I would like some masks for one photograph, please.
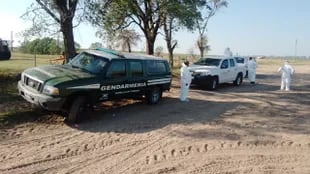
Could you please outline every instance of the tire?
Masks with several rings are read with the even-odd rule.
[[[75,99],[72,103],[69,111],[68,118],[67,118],[69,123],[78,123],[81,119],[84,113],[85,113],[86,107],[86,98],[84,96],[80,96],[76,98]]]
[[[146,100],[148,104],[157,104],[161,98],[162,96],[162,90],[158,87],[154,87],[147,93],[146,98]]]
[[[216,89],[218,85],[218,78],[217,77],[213,77],[211,80],[211,81],[208,87],[209,90],[216,90]]]
[[[7,49],[3,50],[5,51],[0,52],[0,60],[9,60],[11,57],[11,52]]]
[[[235,86],[240,86],[241,85],[243,81],[243,77],[241,73],[240,72],[233,83]]]

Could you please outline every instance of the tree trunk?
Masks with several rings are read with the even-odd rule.
[[[199,47],[200,55],[201,59],[204,55],[204,48],[203,47]]]
[[[147,45],[146,50],[147,54],[152,55],[154,55],[154,43],[153,39],[148,38],[150,39],[148,39],[147,37],[146,44]]]
[[[167,50],[169,51],[169,60],[171,67],[174,67],[174,63],[173,54],[173,49],[169,50],[171,49]]]
[[[128,52],[131,53],[131,46],[129,42],[127,42]]]
[[[171,38],[166,35],[166,39],[167,49],[169,53],[169,62],[171,66],[172,68],[173,66],[173,49],[171,43]]]
[[[172,68],[174,66],[173,57],[173,51],[176,45],[176,43],[173,47],[172,44],[172,26],[173,18],[170,18],[170,21],[167,21],[167,16],[163,18],[164,23],[163,26],[165,35],[165,39],[166,41],[167,47],[169,54],[169,62]]]
[[[72,18],[71,20],[67,19],[67,20],[61,22],[61,29],[63,34],[64,42],[64,46],[66,62],[67,62],[76,55],[76,51],[75,47],[73,31],[72,22]]]

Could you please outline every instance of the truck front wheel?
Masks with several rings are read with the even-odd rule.
[[[212,78],[208,87],[209,90],[215,90],[217,88],[218,84],[218,78],[216,77],[212,77]]]
[[[68,118],[68,122],[73,123],[77,123],[81,118],[85,112],[86,108],[86,98],[84,96],[80,96],[74,99],[76,100],[73,101],[69,110]]]

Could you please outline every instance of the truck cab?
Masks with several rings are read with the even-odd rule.
[[[206,87],[211,90],[215,90],[217,88],[218,84],[227,83],[233,82],[234,85],[238,86],[242,84],[244,75],[244,69],[237,65],[236,60],[232,57],[210,56],[208,57],[202,58],[189,67],[189,68],[192,73],[193,77],[192,84],[194,84]]]

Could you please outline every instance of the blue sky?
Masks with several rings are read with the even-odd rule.
[[[295,54],[295,43],[297,39],[297,50],[296,52],[298,56],[310,56],[310,0],[228,0],[229,4],[227,8],[222,8],[209,22],[207,35],[209,39],[209,44],[211,48],[210,54],[222,54],[226,47],[230,47],[234,54],[245,55],[263,55],[286,56],[291,56]],[[30,22],[23,21],[19,17],[25,12],[27,7],[34,1],[16,0],[5,1],[0,0],[0,19],[1,23],[0,32],[0,38],[9,39],[11,31],[18,32],[31,25]],[[179,31],[175,36],[179,43],[175,52],[180,53],[189,53],[191,49],[198,53],[195,43],[198,35],[197,32]],[[95,37],[95,29],[84,24],[75,29],[75,38],[77,42],[81,44],[83,48],[87,48],[90,44],[101,40]],[[161,46],[166,47],[165,41],[160,35],[156,42],[156,46]],[[141,51],[145,46],[144,39],[134,49]],[[16,41],[21,38],[15,38]]]

